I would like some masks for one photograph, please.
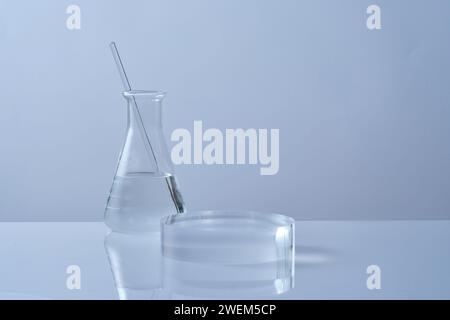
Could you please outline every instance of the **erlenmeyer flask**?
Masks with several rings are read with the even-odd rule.
[[[165,215],[181,213],[185,211],[184,203],[180,194],[169,154],[163,136],[161,116],[161,103],[165,93],[157,91],[138,91],[134,90],[124,92],[128,107],[128,122],[126,138],[119,160],[117,169],[110,192],[105,211],[105,222],[113,231],[124,232],[159,231],[160,227],[160,218]]]

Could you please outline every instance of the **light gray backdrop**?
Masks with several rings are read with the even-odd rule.
[[[450,89],[450,1],[365,1],[271,0],[113,1],[99,0],[47,1],[0,0],[0,220],[102,220],[103,210],[124,136],[126,116],[125,102],[120,93],[122,88],[108,48],[109,41],[115,40],[118,44],[134,87],[142,89],[163,89],[169,93],[164,103],[164,121],[167,139],[174,128],[192,129],[194,120],[202,120],[206,128],[280,128],[280,172],[274,176],[260,176],[257,166],[176,166],[188,208],[239,208],[285,213],[300,219],[359,219],[450,218]],[[382,30],[369,31],[366,26],[366,9],[371,3],[381,6]],[[81,7],[81,30],[68,30],[66,9],[72,3]]]

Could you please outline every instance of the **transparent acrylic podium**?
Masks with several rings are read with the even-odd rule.
[[[167,215],[181,213],[185,211],[184,203],[180,193],[168,151],[164,140],[161,117],[161,104],[165,94],[159,91],[127,91],[122,93],[127,101],[128,115],[126,137],[110,192],[105,211],[105,222],[113,231],[124,232],[160,231],[160,217]]]
[[[268,297],[286,292],[294,286],[295,255],[294,220],[282,215],[243,211],[198,211],[163,218],[161,227],[162,237],[163,272],[163,287],[167,290],[183,296],[218,298],[222,299]]]

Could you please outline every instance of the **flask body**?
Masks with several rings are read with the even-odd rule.
[[[165,93],[152,91],[128,91],[123,94],[127,101],[128,114],[126,138],[122,150],[105,209],[105,223],[115,232],[136,232],[159,231],[160,225],[160,218],[165,215],[176,214],[184,212],[185,208],[165,142],[162,128],[161,113],[161,104]]]

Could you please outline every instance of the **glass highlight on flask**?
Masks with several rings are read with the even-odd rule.
[[[162,216],[181,213],[185,211],[185,206],[177,183],[169,154],[164,140],[161,117],[161,103],[166,93],[158,91],[145,91],[131,90],[123,93],[128,105],[128,114],[126,139],[120,156],[117,169],[110,192],[105,211],[105,223],[113,230],[119,232],[131,232],[160,231],[160,220]]]

